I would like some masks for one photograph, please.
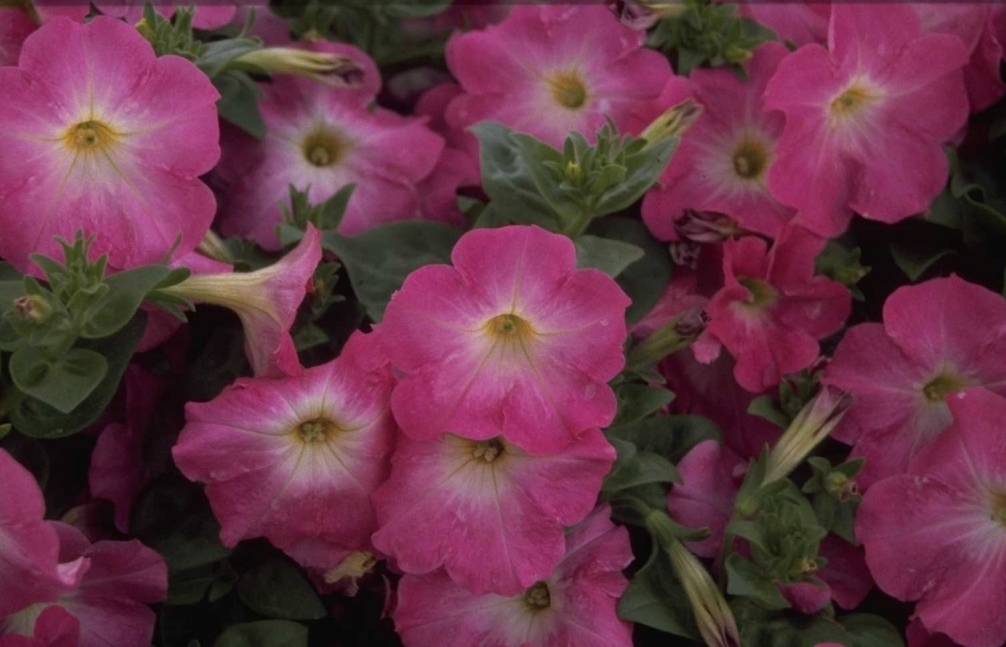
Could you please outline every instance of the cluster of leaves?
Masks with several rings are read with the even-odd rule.
[[[31,257],[47,277],[44,284],[32,276],[20,276],[9,266],[0,267],[0,359],[4,365],[0,411],[0,420],[7,416],[15,429],[28,436],[54,438],[75,433],[93,422],[107,407],[143,332],[146,316],[138,309],[148,298],[177,313],[177,304],[157,291],[186,279],[189,270],[174,270],[162,265],[144,266],[106,276],[106,256],[91,262],[88,258],[89,242],[80,233],[72,244],[60,241],[64,251],[65,263],[37,254]]]
[[[675,69],[681,74],[688,74],[691,70],[703,66],[714,67],[729,66],[737,73],[743,75],[742,64],[749,59],[753,50],[764,42],[777,39],[774,32],[745,17],[737,16],[737,5],[713,3],[709,0],[685,0],[677,15],[658,22],[650,35],[649,44],[673,56],[676,61]]]

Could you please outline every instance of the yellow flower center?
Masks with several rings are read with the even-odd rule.
[[[501,438],[497,437],[484,441],[475,442],[472,452],[473,457],[490,464],[502,458],[505,453],[505,446]]]
[[[306,444],[312,444],[324,442],[330,439],[338,433],[339,427],[332,421],[326,418],[317,418],[299,424],[295,429],[295,434],[300,441]]]
[[[990,490],[990,503],[991,510],[990,517],[992,521],[996,522],[1006,528],[1006,492],[999,490]]]
[[[733,153],[732,160],[734,171],[738,177],[747,180],[759,180],[764,174],[768,165],[769,155],[767,149],[758,141],[745,136],[738,144]]]
[[[488,320],[484,326],[484,330],[494,342],[509,346],[522,345],[535,337],[535,333],[529,322],[514,314],[500,314]]]
[[[755,308],[763,308],[769,306],[777,300],[778,296],[777,290],[772,286],[762,280],[744,277],[739,277],[738,282],[748,290],[750,294],[747,304]]]
[[[105,123],[95,120],[87,120],[71,126],[66,132],[63,137],[64,144],[71,150],[76,153],[82,152],[86,153],[94,151],[105,151],[118,140],[119,135]]]
[[[584,106],[587,100],[587,89],[579,74],[575,71],[554,74],[547,80],[552,92],[552,96],[559,105],[572,110],[576,110]]]
[[[523,601],[528,608],[534,611],[541,611],[549,608],[551,602],[549,589],[545,582],[538,582],[527,589],[523,596]]]
[[[927,400],[931,402],[940,402],[945,400],[948,395],[966,386],[966,382],[958,377],[950,374],[941,374],[934,378],[923,387],[922,391]]]
[[[875,103],[879,97],[875,91],[857,81],[850,86],[829,103],[830,113],[833,118],[844,119],[855,117],[871,104]]]
[[[321,168],[335,166],[344,158],[350,147],[349,141],[333,130],[323,127],[319,127],[305,137],[301,144],[301,150],[304,157],[311,165]]]

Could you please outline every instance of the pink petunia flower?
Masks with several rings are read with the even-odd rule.
[[[579,523],[593,508],[603,480],[615,458],[615,451],[596,427],[556,454],[536,457],[499,438],[475,442],[451,434],[436,442],[401,438],[392,459],[393,469],[388,481],[375,492],[373,499],[381,527],[371,538],[377,548],[394,559],[400,570],[413,575],[425,574],[443,566],[451,579],[470,592],[515,595],[548,576],[565,554],[564,528]]]
[[[695,70],[690,77],[698,99],[705,105],[705,112],[685,135],[656,188],[647,193],[642,208],[644,221],[655,236],[663,240],[678,240],[674,225],[687,209],[724,214],[734,219],[744,228],[774,237],[778,235],[784,223],[796,214],[792,208],[779,203],[768,191],[766,178],[774,160],[776,142],[783,129],[784,119],[779,112],[766,112],[761,109],[761,97],[778,64],[787,54],[786,48],[778,43],[768,43],[756,49],[745,68],[749,78],[744,82],[728,69]]]
[[[763,2],[759,0],[744,0],[738,4],[738,14],[749,18],[760,24],[773,30],[781,40],[790,41],[798,46],[810,43],[826,43],[828,34],[828,26],[832,3],[816,0],[809,2],[802,0],[786,0],[779,2]]]
[[[206,493],[221,527],[221,541],[231,547],[242,539],[263,536],[308,567],[332,568],[351,551],[366,545],[377,523],[369,495],[386,478],[396,428],[388,405],[394,381],[390,366],[376,347],[374,336],[358,333],[351,337],[339,357],[327,364],[308,369],[296,377],[276,379],[240,379],[212,401],[186,405],[187,422],[173,451],[174,460],[186,478],[207,484]]]
[[[240,6],[255,4],[258,0],[227,0],[216,3],[199,4],[190,0],[187,4],[183,1],[169,0],[154,0],[153,4],[156,12],[167,18],[171,18],[176,13],[176,6],[192,6],[195,10],[191,23],[194,28],[205,30],[217,29],[226,25],[234,19]],[[93,3],[103,14],[124,20],[129,23],[138,23],[143,17],[143,11],[146,0],[142,2],[138,0],[99,0]]]
[[[56,605],[44,606],[34,620],[34,624],[31,630],[31,634],[26,635],[11,633],[0,635],[0,647],[78,647],[80,643],[80,623],[78,619],[61,607]]]
[[[823,276],[814,276],[814,260],[826,242],[801,227],[787,224],[770,250],[763,240],[752,236],[724,243],[724,272],[726,285],[711,298],[707,311],[711,319],[708,329],[736,359],[734,374],[739,384],[749,391],[758,392],[779,383],[783,376],[810,366],[819,355],[818,341],[840,329],[851,311],[851,295],[846,287]]]
[[[0,600],[0,645],[8,647],[37,644],[59,646],[78,644],[70,640],[78,630],[80,647],[102,647],[112,644],[124,647],[145,647],[150,644],[156,617],[147,604],[163,601],[167,594],[167,569],[160,555],[136,541],[100,541],[93,544],[79,531],[64,523],[42,521],[44,506],[42,495],[34,478],[5,452],[0,451],[0,478],[8,492],[0,505],[0,577],[4,588]],[[17,634],[39,642],[33,643],[7,638],[8,634]],[[44,611],[53,607],[62,609],[63,613]]]
[[[737,493],[747,471],[747,464],[728,447],[714,440],[706,440],[695,445],[676,465],[683,482],[671,488],[668,495],[667,508],[672,517],[683,525],[696,528],[708,527],[711,533],[707,539],[686,543],[690,550],[698,556],[709,558],[719,555],[723,545],[725,530],[734,512],[734,504]]]
[[[783,59],[765,92],[765,108],[785,112],[787,122],[776,148],[777,158],[768,173],[768,188],[779,201],[797,208],[802,222],[815,233],[829,238],[845,230],[854,211],[869,219],[892,223],[924,211],[946,183],[949,168],[941,147],[964,125],[969,111],[962,70],[969,56],[960,38],[947,34],[924,34],[916,11],[904,4],[867,5],[839,3],[832,7],[828,48],[809,43]]]
[[[1000,647],[1006,638],[1006,445],[1003,441],[1003,422],[1006,418],[1006,399],[981,389],[969,389],[953,395],[948,401],[953,418],[952,426],[914,456],[907,473],[891,476],[875,483],[866,493],[857,514],[856,535],[866,548],[866,560],[880,588],[899,600],[919,600],[915,612],[927,630],[942,633],[966,647]]]
[[[144,432],[154,413],[159,399],[164,390],[164,384],[140,365],[134,363],[127,367],[123,380],[125,395],[124,420],[109,423],[101,432],[92,451],[88,477],[89,488],[93,497],[110,500],[115,507],[114,522],[119,531],[127,533],[133,504],[143,488],[150,481],[150,472],[144,461]]]
[[[883,307],[883,323],[864,323],[847,330],[824,374],[822,382],[852,393],[856,399],[846,418],[831,435],[843,442],[855,445],[851,455],[867,458],[864,469],[857,479],[863,489],[881,477],[905,472],[913,456],[950,425],[952,418],[946,398],[964,387],[981,386],[1006,396],[1006,367],[1001,359],[1006,356],[1006,302],[997,294],[953,276],[899,288],[889,296]]]
[[[28,36],[37,29],[37,25],[27,10],[19,7],[0,7],[0,67],[6,66],[17,65],[23,43]]]
[[[321,233],[309,223],[302,239],[295,248],[272,265],[247,273],[200,274],[191,276],[183,282],[165,289],[167,293],[198,303],[227,307],[236,313],[241,321],[245,337],[244,350],[255,375],[262,377],[276,377],[299,374],[302,369],[290,331],[299,308],[309,290],[313,289],[313,274],[322,256]]]
[[[308,191],[312,203],[323,202],[347,184],[356,184],[339,231],[352,236],[384,222],[440,215],[423,212],[419,186],[433,174],[444,148],[444,140],[429,129],[423,119],[403,117],[385,109],[369,107],[380,87],[380,76],[375,64],[361,51],[351,46],[320,41],[305,45],[306,49],[349,57],[362,67],[362,85],[355,89],[332,88],[305,78],[279,77],[263,87],[264,95],[259,105],[268,133],[261,142],[244,133],[229,130],[219,173],[229,184],[223,207],[222,233],[250,237],[271,250],[279,247],[275,229],[283,221],[281,205],[288,204],[289,185]]]
[[[569,131],[578,131],[590,140],[609,116],[620,130],[637,132],[646,124],[635,121],[633,111],[657,98],[672,74],[668,60],[657,52],[644,47],[645,33],[624,27],[608,9],[599,5],[514,5],[505,21],[485,29],[455,35],[447,44],[446,55],[448,66],[466,93],[450,102],[446,120],[459,133],[478,122],[490,119],[539,138],[553,146],[561,146]],[[473,135],[466,136],[468,150],[477,156],[477,144]]]
[[[616,412],[615,395],[606,383],[623,368],[624,312],[630,301],[611,277],[592,269],[576,270],[575,248],[569,238],[532,226],[513,226],[496,229],[476,229],[462,236],[452,252],[453,266],[429,265],[412,272],[387,306],[381,338],[394,365],[405,374],[392,395],[394,414],[405,433],[418,440],[435,440],[447,431],[474,440],[487,440],[499,436],[532,454],[556,453],[592,427],[607,426]]]
[[[993,31],[993,3],[941,3],[926,2],[910,5],[919,13],[924,33],[942,33],[956,35],[962,40],[971,58],[964,70],[964,77],[972,112],[977,112],[994,104],[1006,91],[1006,86],[1000,76],[1000,63],[1003,57],[1003,50]]]
[[[515,596],[471,593],[454,582],[442,571],[420,576],[406,575],[399,584],[397,608],[394,613],[395,625],[406,647],[441,647],[446,632],[450,632],[451,644],[460,647],[490,646],[497,647],[632,647],[631,625],[616,616],[616,603],[628,584],[621,572],[633,559],[625,527],[616,527],[609,520],[610,509],[603,505],[565,536],[565,557],[550,575]]]
[[[215,103],[219,96],[207,77],[189,61],[175,55],[156,58],[150,44],[131,26],[105,16],[82,25],[61,17],[48,22],[25,41],[18,67],[0,68],[0,199],[4,203],[0,255],[21,271],[29,270],[29,254],[36,252],[61,257],[54,235],[71,241],[78,228],[97,237],[90,251],[95,255],[108,253],[110,266],[127,269],[138,264],[160,262],[173,248],[179,255],[195,249],[209,227],[216,208],[212,191],[198,179],[215,165],[219,157],[217,113]]]

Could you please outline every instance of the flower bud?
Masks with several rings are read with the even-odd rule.
[[[640,137],[648,141],[648,145],[654,145],[667,139],[681,136],[691,127],[704,111],[703,106],[690,98],[668,109],[661,115],[646,127]]]
[[[641,369],[651,368],[664,358],[689,346],[704,330],[709,320],[708,316],[701,307],[696,306],[682,313],[652,333],[629,353],[627,364],[628,368]]]
[[[309,224],[303,238],[296,248],[274,264],[253,272],[194,275],[176,285],[164,288],[162,292],[193,302],[227,307],[237,313],[245,332],[245,351],[256,376],[272,377],[299,373],[301,369],[289,331],[309,287],[313,285],[313,273],[321,258],[320,233],[314,226]]]
[[[38,295],[24,295],[14,300],[13,304],[15,315],[23,321],[36,324],[43,323],[49,316],[52,312],[52,307],[44,298]]]
[[[710,647],[740,647],[740,641],[735,619],[729,606],[707,570],[692,553],[683,546],[680,541],[673,540],[665,547],[676,574],[682,585],[693,611],[697,627],[705,643]]]
[[[693,270],[696,269],[701,250],[701,246],[696,242],[688,240],[672,242],[669,247],[669,252],[674,264],[683,267],[687,267]]]
[[[329,86],[339,88],[355,88],[363,82],[363,69],[351,58],[334,54],[289,47],[273,47],[261,49],[246,53],[235,59],[235,63],[250,65],[261,69],[271,74],[287,74],[305,77]]]
[[[234,258],[222,239],[215,233],[209,229],[196,249],[199,253],[206,257],[223,263],[230,264],[234,264]]]
[[[818,444],[835,428],[852,404],[852,395],[824,384],[816,397],[805,405],[782,435],[769,454],[764,484],[784,478],[803,461]]]

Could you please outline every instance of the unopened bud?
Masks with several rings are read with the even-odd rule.
[[[567,182],[575,186],[582,184],[584,177],[584,172],[582,167],[578,162],[572,161],[568,161],[564,170],[564,177]]]
[[[631,0],[616,0],[608,3],[608,7],[615,15],[624,26],[637,31],[643,31],[647,30],[659,21],[661,16],[641,3]]]
[[[630,352],[627,361],[627,366],[632,369],[643,370],[651,368],[666,357],[687,347],[702,333],[709,319],[701,307],[696,306],[682,313],[652,333]]]
[[[678,541],[674,539],[666,548],[670,561],[690,603],[700,634],[708,647],[739,647],[740,643],[739,634],[732,611],[709,573],[699,560]]]
[[[718,212],[700,211],[686,209],[681,217],[675,220],[674,227],[680,238],[700,243],[719,243],[736,236],[742,231],[737,222],[728,216]]]
[[[197,251],[204,256],[223,263],[230,264],[234,264],[235,260],[222,239],[215,233],[211,230],[208,230],[203,239],[197,247]]]
[[[364,79],[363,69],[351,58],[328,53],[288,47],[261,48],[234,59],[236,63],[255,66],[271,74],[285,74],[305,77],[329,86],[339,88],[352,88],[360,86]]]
[[[668,109],[644,129],[641,138],[647,140],[648,145],[653,145],[670,138],[680,137],[691,127],[704,111],[703,106],[690,98]]]
[[[13,305],[16,316],[23,321],[33,323],[42,323],[48,318],[52,311],[52,307],[43,297],[36,295],[25,295],[14,300]]]
[[[767,469],[763,483],[766,484],[784,478],[803,461],[818,444],[832,432],[852,404],[852,396],[827,385],[823,385],[818,395],[803,407],[769,453]]]
[[[841,472],[836,470],[828,473],[824,480],[824,487],[826,491],[836,497],[841,502],[859,499],[860,493],[857,483]]]

